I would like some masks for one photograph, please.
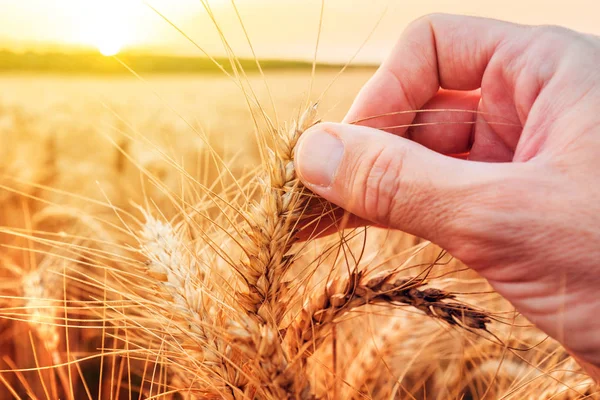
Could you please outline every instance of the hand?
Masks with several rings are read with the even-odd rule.
[[[309,189],[366,221],[403,230],[435,242],[482,275],[525,316],[564,345],[593,374],[600,377],[600,129],[600,38],[555,27],[529,27],[485,19],[435,14],[414,22],[405,32],[393,52],[359,94],[345,122],[361,121],[359,125],[323,123],[305,132],[297,147],[296,168]],[[460,109],[464,112],[393,112],[423,109]],[[467,161],[447,156],[447,154],[468,153]],[[406,124],[426,124],[407,130]]]

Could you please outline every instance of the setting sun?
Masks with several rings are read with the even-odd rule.
[[[113,56],[117,54],[121,50],[122,46],[118,41],[105,40],[107,41],[103,43],[100,43],[96,45],[101,54],[105,56]]]
[[[82,39],[88,44],[97,48],[100,53],[106,56],[111,56],[115,55],[125,47],[135,41],[136,27],[136,14],[139,10],[140,3],[136,1],[111,0],[93,3],[87,3],[83,11],[82,20],[81,31]]]

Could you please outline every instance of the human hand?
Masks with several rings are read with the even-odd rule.
[[[366,221],[403,230],[435,242],[482,275],[527,318],[564,345],[596,378],[600,378],[600,157],[600,38],[555,27],[528,27],[487,19],[435,14],[416,21],[406,30],[393,52],[359,94],[345,121],[358,121],[363,126],[325,123],[306,131],[297,145],[296,167],[303,182],[309,189]],[[465,112],[393,112],[422,109],[459,109]],[[469,153],[466,161],[445,154]]]

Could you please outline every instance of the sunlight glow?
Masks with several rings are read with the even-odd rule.
[[[96,46],[102,55],[107,56],[113,56],[117,54],[121,49],[122,48],[122,44],[117,41],[111,42],[107,40],[100,43],[96,44]]]
[[[85,43],[96,47],[104,56],[112,56],[120,52],[125,46],[130,45],[136,40],[137,29],[136,28],[136,13],[139,12],[140,2],[133,0],[104,0],[102,1],[84,2],[85,4],[81,10],[82,12],[80,29],[81,31],[81,40]]]

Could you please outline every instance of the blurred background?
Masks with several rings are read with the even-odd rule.
[[[10,51],[63,52],[97,49],[107,56],[124,50],[142,54],[200,56],[200,51],[156,13],[162,14],[188,35],[209,54],[216,56],[227,55],[211,17],[218,21],[219,28],[228,38],[229,43],[239,57],[247,57],[251,54],[231,0],[149,0],[145,2],[137,0],[2,0],[0,22],[0,48]],[[484,16],[528,24],[557,24],[594,34],[600,33],[597,17],[600,7],[595,0],[501,0],[431,0],[419,1],[397,0],[325,0],[319,60],[329,62],[346,62],[375,28],[373,35],[355,60],[364,63],[378,63],[386,54],[404,27],[411,21],[426,13],[443,12]],[[235,4],[259,57],[275,59],[312,59],[318,26],[321,0],[236,0]],[[212,16],[207,11],[205,5],[210,5]]]

